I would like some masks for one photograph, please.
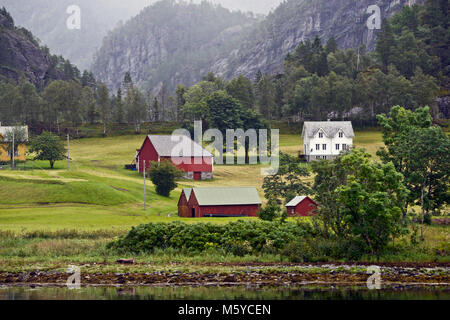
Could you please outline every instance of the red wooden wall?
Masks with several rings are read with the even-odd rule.
[[[188,205],[189,209],[189,217],[192,217],[192,209],[195,209],[195,217],[203,217],[207,214],[219,214],[226,215],[245,216],[249,216],[256,217],[257,213],[261,206],[257,204],[251,205],[231,205],[203,206],[199,206],[198,202],[195,196],[194,192],[192,192]]]
[[[179,157],[177,162],[186,162],[190,161],[190,163],[184,163],[178,164],[174,163],[179,169],[188,172],[213,172],[213,157],[190,157]],[[172,160],[171,157],[160,157],[159,156],[156,150],[148,137],[147,136],[139,153],[139,171],[143,173],[143,161],[146,160],[146,169],[148,169],[151,161],[158,161],[158,157],[161,161],[164,160]]]
[[[178,203],[178,216],[183,217],[190,217],[190,208],[185,194],[183,190],[182,192]]]
[[[306,198],[295,207],[291,207],[287,207],[288,213],[288,215],[293,216],[291,215],[304,216],[311,216],[316,214],[317,205],[314,201],[309,198]],[[296,213],[292,214],[292,209],[294,208]]]

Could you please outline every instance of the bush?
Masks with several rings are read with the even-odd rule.
[[[275,200],[271,199],[267,205],[259,210],[258,215],[261,220],[269,221],[273,221],[281,217],[281,209],[280,207]]]
[[[182,177],[182,172],[174,165],[169,161],[163,161],[159,162],[152,162],[150,168],[149,172],[149,176],[151,180],[156,187],[156,192],[160,195],[167,197],[169,197],[171,191],[177,187],[175,180]]]
[[[433,224],[432,223],[432,216],[428,213],[424,215],[424,224],[429,225]]]
[[[222,249],[235,255],[241,256],[252,253],[269,252],[280,252],[287,244],[292,242],[307,235],[307,231],[299,225],[294,223],[284,223],[256,221],[239,221],[221,225],[217,225],[201,223],[193,224],[188,224],[180,222],[166,223],[152,223],[135,227],[125,236],[108,244],[108,248],[113,248],[120,251],[137,253],[144,252],[152,252],[156,249],[160,249],[171,248],[196,252],[200,252],[212,248],[217,248]]]
[[[363,242],[357,241],[344,241],[333,238],[328,239],[321,237],[310,237],[308,238],[304,238],[291,242],[282,250],[281,254],[286,257],[292,262],[324,262],[339,259],[354,260],[352,261],[358,260],[366,253],[367,248]]]

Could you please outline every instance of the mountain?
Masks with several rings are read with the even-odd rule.
[[[160,0],[76,0],[0,0],[0,7],[5,6],[14,18],[17,24],[29,30],[55,53],[63,56],[71,60],[81,70],[89,69],[95,53],[101,45],[103,37],[107,36],[108,32],[137,14],[144,8]],[[208,0],[212,2],[233,10],[249,11],[261,14],[268,14],[270,10],[275,8],[283,0]],[[77,5],[80,9],[81,29],[67,29],[66,22],[70,15],[66,11],[72,5]],[[199,3],[205,0],[194,0],[193,3]]]
[[[205,2],[197,4],[179,1],[165,0],[146,8],[137,16],[113,31],[103,41],[103,45],[96,55],[92,69],[95,75],[110,87],[115,88],[121,83],[126,72],[130,72],[133,80],[137,84],[145,89],[153,89],[161,86],[164,81],[169,88],[174,89],[178,83],[192,84],[196,82],[209,72],[209,68],[217,59],[226,57],[231,50],[236,48],[247,31],[258,20],[251,15],[231,11],[220,6]]]
[[[101,44],[103,38],[121,21],[125,21],[138,13],[141,9],[158,0],[133,0],[129,1],[117,0],[38,0],[0,0],[0,7],[4,6],[14,18],[17,25],[24,27],[31,31],[42,43],[51,48],[52,52],[65,57],[75,63],[80,70],[89,69],[95,52]],[[67,21],[71,14],[66,12],[71,5],[77,5],[80,9],[81,29],[68,29]]]
[[[5,10],[0,8],[0,79],[12,79],[17,80],[20,78],[24,78],[39,87],[48,80],[52,78],[56,79],[60,77],[59,73],[55,68],[55,62],[49,52],[41,48],[31,33],[27,30],[23,28],[19,28],[15,27],[13,17]]]
[[[370,51],[374,50],[378,30],[374,29],[370,30],[367,26],[367,21],[375,12],[368,8],[375,3],[380,9],[380,20],[390,17],[397,12],[404,6],[424,2],[424,0],[357,0],[289,0],[284,2],[250,33],[240,47],[227,58],[218,61],[211,67],[212,71],[226,78],[234,77],[241,74],[252,78],[260,70],[264,73],[273,73],[281,71],[284,58],[298,46],[302,41],[311,40],[317,36],[324,40],[334,37],[341,48],[356,48],[363,45]]]
[[[374,50],[377,30],[368,30],[367,21],[375,12],[369,9],[375,2],[380,10],[380,19],[389,18],[404,6],[425,2],[421,0],[341,0],[288,0],[283,2],[262,21],[257,22],[253,19],[238,13],[231,13],[220,7],[215,7],[205,3],[197,5],[165,0],[147,8],[125,25],[112,31],[104,41],[93,66],[94,74],[111,87],[116,87],[127,71],[131,72],[133,78],[138,84],[147,88],[153,88],[166,81],[172,89],[179,83],[190,86],[210,71],[228,79],[241,74],[253,78],[259,69],[264,73],[275,73],[281,71],[283,62],[288,53],[293,51],[303,41],[318,36],[325,40],[333,36],[341,48],[356,48],[364,44],[368,50]]]

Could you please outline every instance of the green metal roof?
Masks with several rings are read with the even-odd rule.
[[[223,205],[247,205],[262,204],[262,202],[255,187],[218,187],[216,188],[193,188],[193,191],[200,206]]]

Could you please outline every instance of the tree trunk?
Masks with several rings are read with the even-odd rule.
[[[50,165],[52,170],[54,167],[54,161],[50,160]]]
[[[249,164],[249,144],[245,143],[245,164]]]

